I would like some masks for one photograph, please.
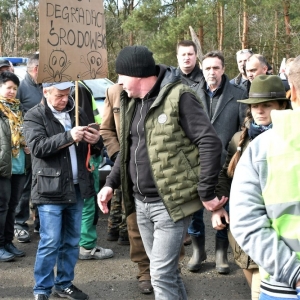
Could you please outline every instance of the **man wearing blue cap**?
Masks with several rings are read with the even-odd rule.
[[[75,126],[75,107],[73,99],[69,97],[70,89],[74,84],[70,82],[63,82],[59,83],[43,83],[43,100],[27,112],[24,123],[25,138],[32,155],[32,191],[31,196],[32,202],[38,206],[40,218],[40,233],[41,239],[39,243],[34,270],[35,283],[34,290],[35,300],[48,300],[54,285],[53,295],[70,299],[88,299],[88,296],[72,284],[74,277],[74,269],[78,258],[82,209],[84,203],[83,199],[93,197],[95,193],[92,175],[85,166],[89,144],[93,153],[101,149],[100,135],[98,130],[88,126],[88,119],[84,111],[79,108],[79,126]],[[57,262],[57,274],[54,278],[54,267]]]

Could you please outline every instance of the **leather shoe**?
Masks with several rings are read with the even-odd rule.
[[[117,243],[119,245],[130,245],[129,239],[128,236],[119,236]]]
[[[14,243],[7,243],[4,247],[6,251],[7,251],[11,253],[15,256],[17,257],[21,257],[25,256],[25,252],[16,248],[13,244]]]
[[[1,262],[12,261],[15,257],[15,255],[7,251],[6,251],[4,247],[1,247],[0,250],[0,262],[3,261]]]
[[[143,281],[139,281],[138,287],[142,294],[151,294],[153,292],[153,288],[151,282],[151,280],[141,280]]]
[[[188,246],[188,245],[192,244],[192,240],[189,234],[187,232],[186,235],[184,239],[184,246]]]

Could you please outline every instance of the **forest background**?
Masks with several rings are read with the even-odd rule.
[[[274,74],[278,74],[282,59],[297,56],[300,52],[300,0],[294,0],[103,0],[104,5],[106,25],[106,39],[108,55],[108,78],[115,81],[117,77],[114,68],[115,59],[119,51],[125,46],[138,44],[147,46],[154,54],[155,62],[170,65],[177,66],[176,51],[177,42],[184,39],[191,39],[189,25],[194,29],[201,43],[203,53],[213,50],[221,50],[225,56],[226,72],[231,79],[238,73],[236,62],[236,52],[240,49],[251,49],[256,53],[263,54],[272,66]],[[0,0],[0,56],[27,56],[39,50],[39,0]]]

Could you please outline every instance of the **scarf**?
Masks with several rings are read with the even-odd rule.
[[[266,131],[271,128],[272,128],[272,123],[268,125],[258,125],[253,122],[250,125],[249,130],[248,128],[248,133],[250,140],[252,140],[262,133]]]
[[[10,99],[0,96],[0,111],[8,118],[11,132],[11,141],[12,153],[13,157],[17,157],[19,153],[20,149],[20,147],[25,147],[26,144],[25,141],[23,133],[23,118],[22,113],[20,109],[20,101],[17,99]]]

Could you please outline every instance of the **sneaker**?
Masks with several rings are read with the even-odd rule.
[[[14,260],[15,256],[14,254],[7,251],[4,247],[0,247],[0,262],[6,262]]]
[[[89,299],[89,297],[88,295],[84,293],[74,285],[72,284],[71,286],[61,291],[54,288],[52,295],[56,297],[72,299],[73,300],[85,300]]]
[[[79,259],[84,260],[95,259],[99,260],[106,259],[113,257],[114,255],[113,251],[111,249],[107,249],[97,246],[94,248],[89,250],[84,248],[85,247],[80,247]]]
[[[120,245],[130,245],[129,239],[128,236],[119,236],[117,243]]]
[[[14,234],[18,241],[19,242],[23,243],[30,242],[31,238],[30,240],[30,235],[28,231],[24,229],[15,228],[14,230]]]
[[[153,292],[153,288],[151,282],[151,280],[141,280],[143,281],[139,281],[138,287],[142,294],[151,294]]]
[[[43,294],[35,294],[34,296],[35,298],[33,299],[38,300],[48,300],[49,298],[47,295]]]
[[[16,248],[13,243],[7,243],[4,247],[6,251],[10,252],[11,253],[15,256],[17,257],[21,257],[25,256],[25,252]]]

